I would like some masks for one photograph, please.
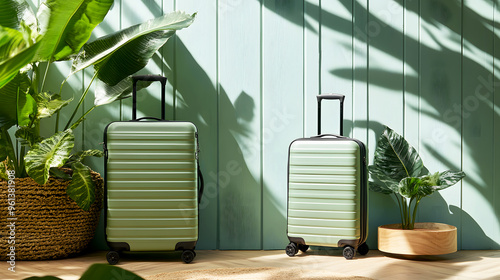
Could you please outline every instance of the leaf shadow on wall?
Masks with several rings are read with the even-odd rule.
[[[348,80],[359,81],[393,91],[405,92],[418,98],[422,104],[427,104],[430,108],[419,108],[409,105],[410,109],[416,111],[442,125],[454,129],[463,139],[462,150],[475,149],[480,151],[465,155],[474,162],[468,166],[476,166],[476,171],[463,170],[478,174],[464,178],[466,182],[482,195],[484,201],[492,208],[496,208],[498,213],[498,196],[493,196],[494,181],[489,179],[486,184],[478,181],[473,178],[493,178],[492,169],[495,160],[490,150],[477,144],[482,143],[479,139],[493,139],[493,127],[488,131],[472,121],[474,115],[483,120],[486,111],[490,119],[500,119],[497,107],[493,98],[494,86],[499,86],[500,80],[494,75],[500,68],[490,62],[499,59],[491,45],[500,38],[493,31],[499,28],[500,24],[489,19],[467,6],[462,7],[459,1],[423,1],[417,5],[403,6],[403,1],[395,1],[408,15],[416,14],[421,16],[421,30],[431,38],[432,44],[424,44],[418,39],[408,36],[385,22],[382,13],[374,14],[356,1],[339,1],[351,14],[355,10],[356,16],[365,15],[367,21],[361,30],[356,29],[353,22],[349,19],[322,9],[317,5],[305,1],[304,21],[298,21],[290,15],[283,15],[283,17],[300,26],[313,19],[320,21],[322,28],[330,29],[350,37],[354,36],[361,44],[366,44],[368,39],[370,53],[382,52],[405,65],[406,69],[416,69],[417,74],[390,71],[383,68],[340,68],[330,70],[330,74]],[[448,161],[434,146],[435,139],[423,139],[423,146],[428,154],[445,166],[457,170],[461,168],[461,163]],[[456,69],[450,71],[451,64],[466,68],[471,73],[479,73],[470,80],[472,85],[465,89],[460,77],[460,71]],[[457,217],[450,217],[450,221],[462,221],[468,227],[477,227],[476,231],[482,231],[481,226],[476,223],[469,223],[466,212],[456,212]],[[355,128],[365,128],[380,136],[380,132],[375,126],[380,126],[370,121],[364,124],[356,119]],[[483,245],[498,248],[500,244],[490,239],[485,239]],[[362,30],[370,30],[374,25],[379,27],[377,34],[369,36]],[[402,52],[402,46],[408,50],[415,50],[418,59],[407,59],[413,54]],[[467,21],[467,29],[475,32],[462,32],[461,14]],[[369,199],[377,204],[369,207],[379,209],[383,208],[383,200]],[[353,124],[345,123],[346,134],[353,128]],[[475,133],[473,137],[464,135],[462,129]],[[461,100],[454,98],[462,90],[464,105]],[[468,91],[469,87],[473,89],[483,86],[481,92]],[[448,37],[439,34],[443,29],[447,30]],[[493,218],[496,224],[500,223],[499,215]],[[462,39],[464,43],[464,53],[460,52]],[[401,44],[394,44],[395,38],[401,39]],[[484,43],[485,37],[489,38],[490,45]],[[314,31],[310,24],[303,27]],[[318,19],[317,12],[321,10],[321,19]],[[431,71],[422,71],[421,67],[425,67]],[[451,140],[445,137],[442,141]],[[344,45],[350,49],[352,45]],[[264,5],[270,5],[265,0]],[[460,108],[457,113],[454,108]],[[453,105],[450,100],[455,100]]]
[[[211,237],[200,234],[199,248],[208,249],[260,249],[261,239],[261,181],[250,169],[247,163],[260,158],[260,140],[255,138],[256,133],[252,130],[250,123],[255,121],[255,102],[249,94],[243,91],[239,95],[234,101],[230,99],[222,85],[217,86],[195,59],[178,36],[175,45],[175,59],[171,56],[167,56],[165,62],[175,69],[175,81],[173,85],[177,92],[177,102],[175,118],[179,120],[189,120],[194,122],[198,128],[201,150],[200,158],[202,171],[205,177],[206,188],[200,206],[200,231],[205,233],[212,232]],[[214,238],[218,240],[218,246],[209,242]],[[214,227],[218,228],[214,234]]]

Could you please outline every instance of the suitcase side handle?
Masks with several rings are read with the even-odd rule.
[[[133,101],[132,116],[132,120],[136,120],[137,114],[136,115],[137,107],[137,90],[136,86],[138,81],[157,81],[161,82],[162,89],[161,90],[161,119],[165,121],[165,90],[167,78],[163,76],[157,75],[134,75],[133,77],[132,75],[133,83],[133,88],[132,97]]]
[[[326,94],[322,95],[317,95],[318,109],[318,135],[321,135],[321,101],[324,99],[335,100],[339,100],[340,102],[340,136],[344,135],[343,134],[343,107],[345,96],[341,94]]]

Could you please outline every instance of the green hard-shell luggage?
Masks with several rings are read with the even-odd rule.
[[[300,250],[305,252],[310,246],[343,247],[343,256],[347,259],[352,259],[358,251],[361,255],[367,254],[369,249],[365,242],[367,237],[367,212],[368,206],[366,149],[363,143],[359,140],[342,136],[343,132],[343,108],[344,96],[339,94],[317,95],[318,105],[318,135],[308,138],[297,139],[290,143],[288,165],[288,196],[287,235],[290,242],[286,248],[286,255],[293,256]],[[321,134],[321,103],[322,99],[334,99],[340,101],[340,135]]]
[[[203,182],[198,162],[199,149],[197,128],[192,122],[165,121],[165,93],[166,77],[151,75],[133,76],[133,105],[131,121],[119,121],[108,124],[104,132],[105,174],[105,229],[106,241],[111,250],[107,253],[107,259],[110,264],[118,263],[121,251],[165,251],[182,250],[181,259],[188,264],[197,255],[194,251],[198,238],[198,206],[203,190]],[[161,82],[162,87],[161,106],[161,119],[150,117],[136,119],[136,85],[139,80]]]

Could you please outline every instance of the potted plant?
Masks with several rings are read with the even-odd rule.
[[[0,159],[1,199],[0,204],[2,217],[17,218],[16,233],[17,259],[23,259],[23,249],[27,255],[30,251],[35,257],[24,259],[56,258],[74,253],[82,248],[58,255],[43,256],[40,252],[33,252],[33,246],[43,247],[34,227],[57,228],[57,226],[44,224],[32,217],[42,215],[42,211],[50,212],[43,219],[47,222],[57,220],[61,223],[81,223],[81,219],[70,215],[90,215],[88,229],[91,236],[82,243],[84,248],[93,236],[100,210],[102,194],[102,178],[83,163],[83,159],[88,156],[103,156],[100,150],[73,151],[76,141],[73,132],[91,111],[95,108],[130,96],[132,83],[131,75],[143,68],[158,49],[178,30],[189,26],[196,16],[180,12],[174,12],[122,30],[89,42],[93,29],[102,21],[113,4],[113,0],[91,1],[48,0],[40,4],[36,16],[25,0],[4,0],[0,5]],[[93,76],[65,124],[60,123],[59,112],[73,100],[62,100],[64,84],[72,75],[93,66]],[[71,72],[67,78],[60,81],[60,92],[50,92],[46,90],[48,68],[61,61],[72,61]],[[78,117],[78,112],[95,80],[96,84],[94,105]],[[42,137],[40,133],[40,123],[50,117],[56,118],[53,136]],[[81,230],[73,228],[67,233],[42,231],[38,233],[54,243],[51,239],[64,235],[77,235]],[[15,207],[8,210],[7,196],[15,191]],[[6,226],[1,226],[2,243],[6,245],[9,234]],[[39,240],[28,246],[30,236]],[[7,254],[2,244],[1,252],[3,260]],[[16,137],[21,144],[18,148],[12,136]],[[76,241],[68,241],[66,245],[71,246]],[[58,208],[61,214],[54,214]],[[68,207],[77,208],[70,211]],[[52,247],[46,251],[56,250]]]
[[[394,196],[398,204],[402,223],[383,226],[379,227],[379,250],[391,253],[402,254],[429,255],[450,253],[456,251],[456,228],[450,225],[435,223],[416,223],[417,210],[423,198],[435,192],[449,187],[455,184],[465,177],[465,173],[461,171],[452,171],[448,170],[441,172],[429,173],[417,151],[405,139],[387,126],[377,142],[373,164],[368,167],[373,180],[369,182],[370,189],[373,191]]]

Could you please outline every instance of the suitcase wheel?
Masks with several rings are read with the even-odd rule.
[[[309,249],[309,245],[304,245],[306,244],[302,245],[304,244],[299,244],[298,247],[299,250],[303,252],[305,252]]]
[[[181,256],[181,258],[187,265],[187,263],[191,263],[194,259],[196,255],[196,253],[192,250],[184,250]]]
[[[118,263],[120,258],[120,256],[118,252],[116,251],[109,251],[106,256],[106,258],[108,262],[110,265],[114,265]]]
[[[355,249],[351,246],[345,246],[343,250],[343,255],[345,258],[346,259],[353,259],[356,254],[356,253]]]
[[[357,250],[360,255],[365,255],[369,252],[369,248],[367,244],[365,243],[364,243],[360,245]]]
[[[293,257],[296,253],[297,255],[298,250],[297,246],[294,242],[290,242],[286,247],[286,254],[291,257]]]

